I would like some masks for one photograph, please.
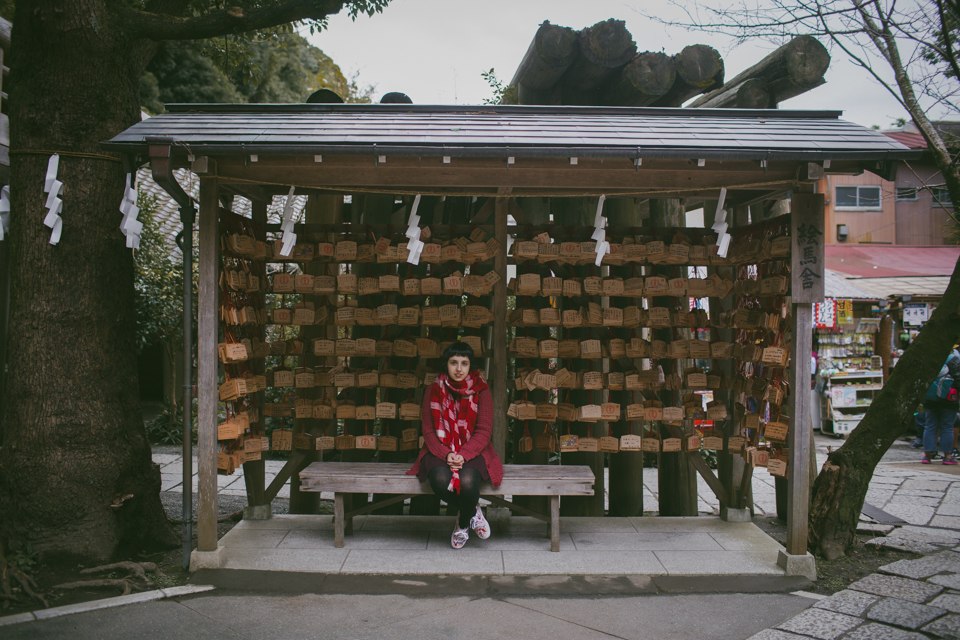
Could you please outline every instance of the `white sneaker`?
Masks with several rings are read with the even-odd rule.
[[[451,537],[451,544],[454,549],[461,549],[466,543],[469,538],[469,528],[460,529],[458,525],[456,525]]]
[[[476,511],[476,515],[473,516],[470,521],[470,528],[474,530],[480,539],[489,539],[491,532],[488,522],[484,516],[481,509],[478,504]]]

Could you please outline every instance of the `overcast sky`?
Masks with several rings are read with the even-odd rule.
[[[663,1],[579,0],[393,0],[381,14],[351,21],[345,12],[331,19],[328,31],[307,37],[335,61],[348,75],[359,71],[359,83],[376,85],[375,102],[387,91],[406,92],[417,104],[479,104],[493,93],[480,74],[493,67],[501,80],[508,83],[542,20],[578,29],[612,17],[625,21],[639,49],[677,53],[687,44],[702,43],[717,47],[725,61],[727,79],[763,58],[774,46],[766,43],[746,44],[735,48],[727,38],[718,35],[667,28],[646,19],[637,11],[638,6],[670,12],[671,8]],[[832,62],[824,85],[782,104],[780,108],[843,110],[845,119],[867,126],[878,125],[887,129],[895,119],[906,115],[901,106],[863,71],[846,60],[842,51],[832,50]]]

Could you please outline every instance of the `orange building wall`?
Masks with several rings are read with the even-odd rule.
[[[826,243],[831,244],[838,243],[836,231],[839,224],[846,224],[848,228],[848,237],[845,244],[872,243],[888,243],[893,244],[897,242],[897,233],[895,191],[894,182],[884,180],[873,173],[865,172],[859,176],[841,175],[829,175],[818,182],[817,191],[825,195]],[[879,209],[870,211],[834,210],[835,194],[835,186],[879,185],[881,189],[881,201]]]

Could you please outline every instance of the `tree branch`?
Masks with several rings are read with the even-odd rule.
[[[942,33],[945,44],[943,53],[950,66],[953,71],[956,78],[960,81],[960,65],[959,65],[953,49],[953,45],[947,20],[944,11],[942,0],[936,2],[941,25]]]
[[[282,0],[254,10],[245,11],[238,7],[231,7],[196,17],[185,18],[148,12],[126,7],[116,12],[128,34],[134,37],[157,41],[168,40],[195,40],[259,30],[293,22],[308,20],[321,20],[340,11],[345,3],[341,0]]]

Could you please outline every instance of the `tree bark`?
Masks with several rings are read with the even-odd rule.
[[[841,447],[830,454],[814,484],[814,496],[810,511],[810,547],[830,559],[841,556],[855,543],[857,524],[869,483],[876,467],[884,453],[903,432],[903,426],[911,415],[942,366],[960,332],[960,318],[956,311],[960,303],[960,263],[959,261],[939,305],[916,339],[905,352],[860,422]]]
[[[132,253],[126,250],[119,228],[123,178],[118,162],[61,155],[57,179],[63,182],[63,233],[58,245],[49,244],[50,230],[41,223],[46,213],[42,191],[48,156],[16,152],[55,150],[100,154],[99,143],[140,120],[138,90],[143,61],[100,28],[109,20],[102,2],[78,0],[68,12],[54,2],[21,3],[13,31],[11,71],[11,193],[13,199],[9,242],[12,248],[9,369],[3,447],[0,451],[0,506],[3,534],[18,543],[28,542],[43,555],[67,554],[106,560],[123,544],[139,548],[178,545],[159,500],[160,474],[152,459],[140,408],[135,349]],[[134,494],[119,510],[108,506],[117,495]]]
[[[638,55],[622,69],[619,77],[614,79],[604,90],[602,94],[604,104],[615,106],[647,106],[666,94],[676,81],[676,62],[674,58],[660,52],[645,52]]]
[[[724,65],[721,56],[715,49],[706,45],[698,44],[685,47],[680,53],[675,56],[677,73],[676,79],[670,90],[653,104],[653,106],[670,107],[679,107],[690,98],[696,95],[723,85],[724,71]]]
[[[742,88],[749,82],[758,85],[744,90],[747,94],[758,94],[762,90],[766,91],[775,105],[825,83],[823,76],[829,66],[830,56],[825,47],[812,36],[805,35],[796,37],[729,81],[721,88],[716,89],[692,102],[690,106],[703,108],[730,107],[751,108],[745,104],[740,104]]]

